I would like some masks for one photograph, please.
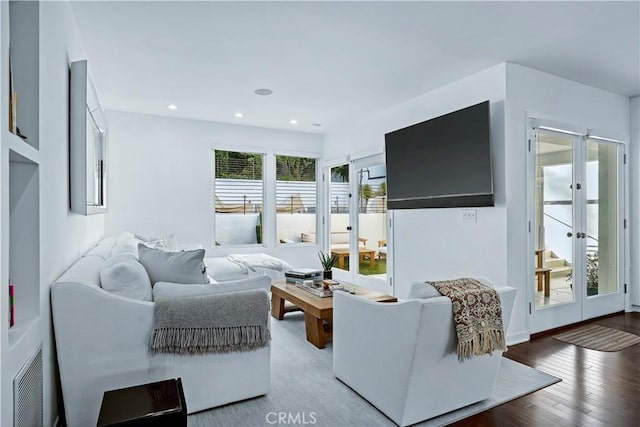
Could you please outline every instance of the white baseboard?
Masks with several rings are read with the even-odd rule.
[[[640,312],[640,306],[636,305],[632,305],[631,304],[629,312],[630,311],[631,312]]]
[[[522,331],[515,333],[507,335],[506,339],[507,345],[515,345],[520,343],[527,342],[530,340],[530,335],[526,330],[522,330]]]

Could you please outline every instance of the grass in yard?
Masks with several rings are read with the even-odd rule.
[[[376,258],[375,261],[374,267],[371,267],[368,259],[360,262],[359,267],[359,273],[363,275],[384,274],[386,273],[386,259],[381,260]],[[345,258],[345,270],[349,271],[349,258]]]

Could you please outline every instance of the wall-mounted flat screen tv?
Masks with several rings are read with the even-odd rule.
[[[396,209],[467,207],[494,206],[490,129],[489,100],[475,105],[386,134],[385,139],[388,209]]]

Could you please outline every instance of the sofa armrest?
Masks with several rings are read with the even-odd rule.
[[[68,425],[86,425],[86,420],[97,420],[103,391],[149,381],[151,365],[148,355],[148,343],[153,321],[153,303],[136,300],[112,294],[100,288],[79,283],[57,282],[51,286],[51,301],[58,363],[63,390]],[[159,370],[152,375],[160,380],[164,374]]]

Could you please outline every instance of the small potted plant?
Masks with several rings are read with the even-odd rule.
[[[337,256],[335,255],[332,256],[331,254],[320,251],[318,254],[321,264],[323,268],[323,279],[332,279],[332,269],[336,264],[338,260]]]

